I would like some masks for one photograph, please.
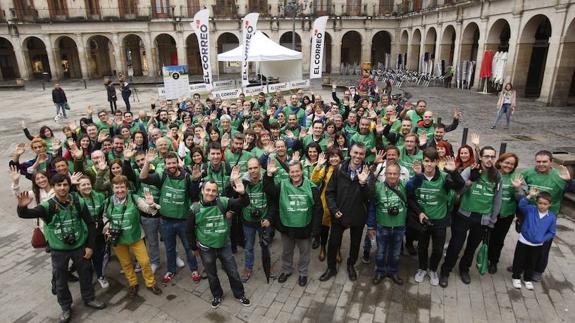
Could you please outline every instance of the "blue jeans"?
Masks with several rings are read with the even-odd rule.
[[[376,257],[376,273],[381,274],[397,274],[398,271],[399,261],[403,239],[405,232],[405,227],[397,227],[393,228],[377,225],[377,232],[376,236],[378,247]]]
[[[234,297],[239,299],[245,295],[244,287],[241,281],[235,260],[231,250],[231,244],[229,238],[223,248],[210,248],[199,245],[200,255],[207,275],[211,293],[215,297],[221,298],[223,296],[223,292],[217,272],[216,260],[219,259],[223,269],[227,274],[231,289]]]
[[[65,103],[54,103],[56,108],[56,113],[57,115],[62,114],[64,117],[68,117],[66,115],[66,111],[64,107]]]
[[[141,216],[141,222],[145,235],[145,240],[148,252],[150,259],[150,263],[160,267],[159,237],[160,227],[160,218],[145,217]]]
[[[505,114],[506,118],[506,127],[509,127],[510,123],[511,112],[511,108],[510,104],[502,104],[502,107],[498,110],[495,121],[493,125],[493,127],[496,127],[502,115]]]
[[[256,234],[262,232],[266,232],[267,234],[271,234],[271,227],[263,228],[260,226],[257,227],[244,224],[243,229],[245,241],[245,267],[249,269],[253,269],[255,255],[254,254],[254,249]]]
[[[191,271],[197,271],[198,266],[197,261],[193,254],[188,241],[186,233],[186,220],[174,220],[163,218],[161,218],[160,223],[166,251],[167,261],[167,272],[176,273],[176,259],[177,255],[176,250],[177,245],[176,236],[178,236],[184,247],[189,266]]]

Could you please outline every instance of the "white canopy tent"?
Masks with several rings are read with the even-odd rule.
[[[250,42],[250,46],[247,61],[250,62],[255,62],[259,64],[258,69],[263,76],[279,78],[279,82],[285,82],[298,80],[302,80],[302,60],[303,56],[301,52],[298,52],[282,46],[276,43],[263,34],[259,30],[253,37]],[[217,55],[218,61],[242,61],[242,46]]]

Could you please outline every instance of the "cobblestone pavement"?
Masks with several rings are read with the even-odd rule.
[[[431,287],[428,281],[417,285],[413,278],[417,264],[416,257],[401,256],[400,274],[408,282],[403,286],[396,286],[388,280],[376,287],[371,284],[373,265],[357,264],[359,278],[355,283],[349,282],[343,265],[336,278],[324,283],[318,280],[326,265],[317,259],[318,250],[313,251],[309,283],[305,288],[299,287],[294,276],[282,285],[276,281],[266,284],[259,260],[258,248],[253,277],[245,286],[253,305],[247,309],[232,298],[225,276],[220,278],[227,297],[219,310],[210,310],[209,303],[211,297],[207,282],[193,283],[188,269],[181,270],[172,284],[165,286],[163,296],[155,296],[143,288],[136,299],[127,299],[124,276],[119,273],[119,264],[115,260],[110,263],[107,272],[112,285],[106,291],[96,287],[98,297],[108,302],[109,307],[102,311],[93,311],[81,305],[78,283],[72,283],[71,287],[76,303],[74,310],[74,322],[259,322],[442,322],[575,322],[575,290],[572,283],[575,279],[575,223],[565,217],[558,220],[558,235],[553,244],[548,270],[534,291],[512,289],[510,275],[504,268],[511,263],[517,234],[510,232],[502,255],[499,273],[480,277],[475,269],[471,271],[472,284],[464,286],[456,273],[451,275],[449,288]],[[433,88],[423,89],[407,89],[416,98],[426,98],[430,109],[445,120],[450,118],[452,107],[460,107],[465,113],[460,128],[446,136],[453,142],[459,142],[463,126],[482,134],[481,141],[499,147],[500,141],[508,142],[508,150],[519,153],[522,168],[532,166],[533,153],[541,147],[551,148],[575,146],[572,124],[575,112],[572,107],[544,107],[537,103],[521,100],[510,130],[489,130],[495,111],[495,97],[462,90]],[[9,189],[9,180],[5,173],[5,180],[0,187],[0,212],[2,219],[0,234],[0,322],[54,322],[59,314],[59,306],[50,292],[50,258],[43,250],[34,250],[29,245],[34,222],[17,219],[15,203]],[[0,110],[0,144],[2,165],[6,163],[17,142],[26,142],[18,123],[24,119],[34,134],[41,123],[59,128],[52,118],[55,110],[50,100],[50,93],[33,86],[25,91],[0,92],[3,106]],[[90,101],[95,108],[107,108],[103,86],[91,83],[87,90],[63,84],[72,106],[71,117],[78,119]],[[141,88],[140,104],[136,103],[134,110],[147,105],[156,90]],[[280,245],[277,237],[272,248],[274,267],[279,268]],[[239,268],[243,268],[243,255],[241,251],[236,255]],[[342,253],[346,260],[348,235],[345,235]],[[329,97],[328,92],[316,88],[316,92]]]

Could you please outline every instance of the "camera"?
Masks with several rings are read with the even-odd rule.
[[[399,213],[399,208],[396,206],[391,206],[393,207],[388,207],[387,210],[388,215],[393,216],[397,216]]]
[[[117,245],[119,239],[122,233],[122,229],[116,228],[111,228],[108,230],[109,238],[109,242],[115,246],[116,245]]]
[[[259,220],[260,220],[262,215],[262,211],[258,209],[255,209],[251,211],[251,214],[252,218]]]
[[[67,233],[63,238],[63,240],[66,244],[71,245],[75,245],[77,241],[76,237],[74,233]]]

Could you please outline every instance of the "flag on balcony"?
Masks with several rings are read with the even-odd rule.
[[[312,38],[310,70],[310,79],[321,78],[322,74],[323,55],[325,42],[325,32],[328,16],[319,17],[314,21],[312,29]]]
[[[213,79],[211,71],[210,54],[209,29],[209,9],[204,9],[199,11],[195,14],[193,22],[190,23],[192,28],[196,35],[198,40],[198,45],[200,57],[200,61],[202,66],[203,74],[203,79],[207,89],[210,92],[213,88]]]
[[[255,34],[257,30],[257,22],[259,17],[259,13],[250,13],[243,18],[242,27],[242,69],[241,73],[242,81],[242,87],[247,87],[249,84],[249,67],[247,59],[251,42],[251,39]]]

